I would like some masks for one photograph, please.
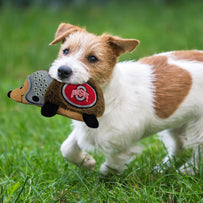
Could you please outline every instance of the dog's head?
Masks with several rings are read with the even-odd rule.
[[[132,52],[136,47],[139,43],[139,41],[134,39],[123,39],[119,37],[113,36],[106,34],[99,36],[89,33],[85,29],[69,24],[61,23],[58,28],[56,33],[55,38],[50,44],[51,45],[55,44],[61,41],[62,43],[59,52],[58,57],[53,63],[49,70],[49,73],[52,77],[61,82],[76,84],[77,83],[83,83],[87,82],[91,77],[100,84],[104,84],[109,81],[114,67],[116,63],[119,56],[127,51]]]

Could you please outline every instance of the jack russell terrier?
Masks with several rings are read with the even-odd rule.
[[[61,147],[62,155],[69,161],[86,168],[90,169],[94,169],[96,161],[84,151],[96,149],[102,151],[106,158],[105,162],[101,165],[100,172],[105,175],[113,172],[120,173],[125,169],[127,165],[134,157],[137,151],[134,143],[141,139],[160,132],[161,139],[164,143],[168,151],[167,157],[163,161],[167,162],[180,152],[186,147],[190,146],[193,148],[194,154],[190,160],[180,169],[183,171],[185,167],[191,163],[197,163],[203,153],[202,149],[203,143],[203,51],[191,50],[193,51],[175,51],[158,54],[135,61],[117,62],[118,57],[125,52],[132,52],[140,42],[134,39],[123,39],[119,37],[106,34],[99,36],[89,33],[84,29],[70,24],[62,23],[59,26],[54,39],[50,44],[54,44],[62,42],[58,57],[53,63],[49,70],[50,76],[61,82],[70,83],[85,83],[92,77],[102,88],[105,100],[105,111],[103,116],[98,118],[100,126],[96,129],[89,128],[82,122],[73,120],[73,124],[74,128],[72,132],[64,142]]]

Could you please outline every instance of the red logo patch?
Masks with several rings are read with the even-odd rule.
[[[71,84],[65,84],[62,88],[62,94],[65,100],[72,105],[76,107],[82,108],[86,108],[94,106],[96,102],[97,98],[97,97],[96,93],[93,87],[86,83],[84,84],[79,84],[75,85]]]

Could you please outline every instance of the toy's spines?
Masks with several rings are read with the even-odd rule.
[[[27,77],[27,79],[29,84],[29,88],[25,95],[25,98],[28,103],[36,105],[41,106],[44,104],[44,97],[47,89],[50,84],[53,80],[50,76],[49,76],[47,71],[37,71]]]

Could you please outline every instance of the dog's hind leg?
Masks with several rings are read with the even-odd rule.
[[[67,160],[81,167],[88,168],[86,169],[92,170],[94,169],[96,162],[92,157],[85,152],[81,150],[82,149],[78,146],[76,137],[75,136],[75,132],[73,129],[73,131],[69,136],[63,143],[61,146],[61,150],[62,154],[66,160]]]
[[[156,170],[160,172],[164,172],[162,171],[169,167],[170,167],[172,163],[175,156],[180,155],[183,151],[184,150],[183,145],[185,137],[186,125],[185,125],[180,128],[178,128],[170,130],[165,130],[161,132],[158,134],[160,139],[164,144],[167,150],[168,154],[163,160],[161,164],[155,167],[155,171]]]
[[[187,130],[187,142],[185,143],[185,147],[193,147],[193,154],[191,158],[184,164],[181,166],[179,170],[184,174],[195,174],[195,172],[199,170],[201,172],[203,172],[203,117],[201,118],[197,118],[197,120],[195,120],[189,123]]]
[[[198,145],[193,148],[193,156],[185,163],[178,169],[182,174],[186,174],[195,175],[196,172],[199,171],[202,173],[203,171],[203,145]]]

